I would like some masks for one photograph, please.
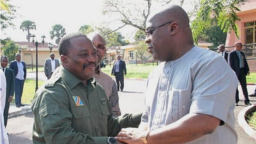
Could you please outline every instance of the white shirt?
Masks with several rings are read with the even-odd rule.
[[[22,63],[17,61],[18,71],[17,76],[16,74],[16,78],[20,80],[24,80],[24,68]]]
[[[51,72],[54,72],[55,70],[55,58],[53,61],[51,58]]]
[[[5,128],[4,124],[4,120],[3,116],[5,104],[6,98],[6,79],[4,74],[1,68],[0,70],[0,121],[1,119],[0,124],[0,143],[3,144],[9,144],[8,138]]]
[[[238,83],[236,76],[232,69],[228,65],[224,59],[216,53],[208,50],[205,50],[195,46],[191,50],[175,61],[163,62],[149,75],[145,95],[146,93],[146,110],[143,114],[142,119],[142,123],[146,123],[151,131],[165,126],[174,123],[184,116],[190,113],[199,113],[213,116],[226,123],[222,126],[220,126],[212,133],[195,140],[187,143],[188,144],[233,144],[237,143],[237,135],[234,128],[235,124],[234,110],[235,106],[235,93]]]
[[[119,72],[119,68],[120,60],[118,60],[117,62],[116,60],[115,67],[115,72]]]

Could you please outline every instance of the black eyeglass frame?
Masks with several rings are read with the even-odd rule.
[[[151,28],[153,29],[147,30],[145,32],[147,37],[148,37],[153,34],[156,29],[161,27],[167,24],[170,24],[174,22],[175,21],[169,21],[156,27],[150,27],[147,29]]]

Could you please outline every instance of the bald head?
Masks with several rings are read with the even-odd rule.
[[[186,12],[180,6],[176,5],[172,5],[168,4],[150,15],[148,20],[146,24],[146,31],[147,37],[145,40],[146,43],[148,43],[149,52],[154,54],[153,55],[154,59],[156,59],[160,61],[166,61],[178,59],[180,57],[192,48],[194,45],[192,34],[192,32],[189,25],[189,18]]]
[[[99,43],[106,45],[105,39],[98,33],[97,33],[93,36],[92,40],[92,44],[93,43],[101,42]]]
[[[162,23],[170,21],[174,21],[178,23],[180,26],[189,27],[189,18],[187,14],[182,7],[181,7],[177,5],[166,5],[150,15],[149,18],[151,21],[154,18],[156,18]]]

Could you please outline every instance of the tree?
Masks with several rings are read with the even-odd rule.
[[[6,0],[2,0],[0,1],[1,3],[0,2],[1,6],[0,4],[1,8],[0,6],[1,10],[4,10],[9,11],[9,6],[6,2]]]
[[[26,37],[29,43],[30,41],[31,35],[30,30],[31,30],[35,29],[36,31],[36,27],[35,22],[29,20],[25,20],[25,22],[24,20],[20,26],[20,29],[24,30],[22,31],[27,31],[28,33]]]
[[[220,27],[221,26],[214,25],[214,24],[208,28],[204,29],[206,30],[201,34],[203,35],[200,35],[200,38],[208,42],[214,43],[212,44],[214,45],[209,47],[211,50],[211,48],[215,48],[221,44],[225,44],[227,33],[222,31]]]
[[[126,45],[130,42],[124,40],[124,38],[120,32],[118,32],[114,31],[109,28],[103,27],[98,27],[96,28],[99,32],[105,39],[108,47],[117,46],[121,46]]]
[[[51,40],[52,39],[54,39],[56,37],[57,38],[55,42],[57,45],[58,45],[61,38],[66,34],[65,29],[62,25],[58,24],[54,24],[56,25],[52,26],[52,31],[50,31]]]
[[[206,28],[210,26],[211,18],[217,18],[219,27],[221,26],[222,31],[226,32],[234,29],[237,35],[237,27],[235,23],[239,19],[235,13],[239,10],[237,6],[242,2],[247,0],[202,0],[197,4],[195,3],[193,11],[196,12],[195,19],[192,23],[192,30],[195,42],[197,42],[198,38]],[[115,17],[115,20],[120,22],[122,26],[128,25],[132,26],[140,30],[145,31],[146,26],[146,22],[151,11],[155,8],[161,5],[165,5],[172,2],[172,0],[146,0],[142,1],[132,0],[126,1],[128,0],[105,0],[104,3],[103,14],[109,17]],[[180,0],[180,6],[187,2],[191,2],[191,0]],[[193,14],[192,12],[188,14]],[[195,2],[199,1],[194,1]]]
[[[135,41],[140,41],[145,40],[146,36],[144,31],[140,30],[138,30],[135,35],[134,38]]]
[[[0,13],[1,11],[0,18],[1,30],[3,30],[9,27],[14,27],[14,23],[13,25],[12,20],[16,17],[15,14],[16,16],[16,11],[15,6],[14,6],[10,4],[8,4],[8,1],[10,0],[1,0],[1,6]]]
[[[3,46],[3,51],[4,55],[8,57],[9,59],[9,61],[11,61],[15,59],[15,55],[17,52],[19,48],[19,47],[15,42],[11,40],[7,40],[5,46]]]
[[[148,47],[146,43],[144,41],[146,37],[145,32],[141,30],[138,30],[135,35],[134,37],[136,46],[135,47],[136,53],[136,57],[142,60],[144,64],[145,64],[150,57],[152,57],[152,56],[148,51]]]
[[[214,19],[216,19],[218,24],[223,32],[229,32],[233,29],[235,33],[238,38],[238,28],[235,22],[240,20],[238,16],[236,14],[237,11],[241,11],[238,7],[241,3],[247,1],[245,0],[201,0],[199,9],[197,11],[196,18],[192,23],[193,37],[196,43],[200,36],[205,30],[211,26],[213,18]]]
[[[79,28],[79,32],[83,33],[84,34],[88,34],[94,31],[94,29],[89,25],[84,25]]]
[[[150,57],[152,57],[152,53],[151,55],[148,51],[148,47],[147,44],[143,41],[139,41],[137,45],[135,46],[136,52],[136,57],[142,60],[144,64],[145,64]]]

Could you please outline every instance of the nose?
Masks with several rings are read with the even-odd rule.
[[[151,42],[150,37],[146,36],[145,41],[144,39],[145,43],[150,43]]]
[[[94,53],[90,54],[87,58],[87,60],[89,63],[96,62],[97,58],[97,54],[92,54]]]

